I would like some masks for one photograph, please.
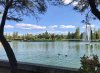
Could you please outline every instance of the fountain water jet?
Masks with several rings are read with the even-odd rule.
[[[90,24],[86,24],[85,27],[85,31],[83,37],[83,41],[87,42],[85,43],[88,44],[90,45],[91,43],[90,44],[91,40],[91,25]]]
[[[94,49],[93,51],[94,48],[92,43],[91,42],[92,38],[91,40],[92,34],[91,33],[92,29],[91,28],[91,24],[86,24],[85,26],[85,30],[83,39],[85,43],[86,47],[87,45],[88,52],[89,53],[87,53],[90,58],[94,53]]]

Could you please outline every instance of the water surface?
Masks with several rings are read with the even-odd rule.
[[[83,42],[70,42],[64,41],[48,42],[18,42],[12,41],[14,42],[10,42],[11,46],[12,47],[18,61],[33,63],[36,63],[50,65],[57,66],[66,67],[79,68],[80,66],[80,57],[81,57],[85,54],[89,56],[93,54],[97,54],[99,57],[100,59],[100,46],[99,42],[92,42],[92,47],[85,44],[87,43]],[[6,54],[1,44],[0,47],[0,59],[5,59],[7,60]]]

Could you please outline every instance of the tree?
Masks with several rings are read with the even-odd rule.
[[[75,35],[75,39],[80,39],[80,30],[79,26],[76,30]]]
[[[99,73],[100,71],[99,66],[98,68],[99,63],[100,65],[99,60],[97,55],[93,55],[90,59],[89,57],[84,55],[83,58],[82,56],[80,62],[81,60],[81,66],[79,70],[80,70],[80,73]]]
[[[96,31],[94,31],[94,33],[92,35],[92,40],[96,40]]]
[[[99,36],[97,31],[96,34],[96,40],[99,39]]]
[[[92,19],[96,19],[95,17],[97,17],[100,20],[100,12],[99,9],[97,9],[100,3],[100,0],[92,0],[92,1],[91,0],[77,0],[78,1],[74,0],[71,3],[75,2],[76,1],[77,3],[76,6],[74,7],[74,9],[80,11],[80,12],[88,12],[86,13],[86,16],[89,20],[91,17]],[[90,14],[92,13],[93,15]],[[96,16],[94,17],[94,16]],[[91,12],[91,13],[90,12]],[[94,15],[94,16],[93,15]]]
[[[43,33],[43,37],[46,39],[49,39],[50,37],[48,32],[46,31],[47,32]]]
[[[70,31],[69,33],[68,31],[67,39],[70,39],[71,37]]]
[[[54,40],[55,40],[55,35],[53,34],[51,34],[51,39]]]
[[[92,0],[88,0],[89,4],[91,8],[91,12],[100,20],[100,12],[97,8],[98,4],[100,4],[100,1],[98,0],[95,1],[95,0],[90,1]]]
[[[44,0],[0,0],[0,7],[1,5],[3,10],[4,8],[3,12],[0,11],[0,13],[2,13],[3,14],[2,19],[0,25],[0,40],[6,52],[7,56],[9,60],[11,71],[11,73],[16,73],[14,72],[18,73],[17,70],[17,61],[13,51],[10,45],[7,41],[4,36],[4,28],[6,21],[7,20],[22,21],[22,17],[20,16],[25,15],[31,15],[36,16],[34,15],[38,12],[39,13],[44,13],[46,11],[46,7],[45,2]]]
[[[80,39],[84,39],[83,38],[84,33],[81,33],[80,35]]]
[[[100,28],[98,31],[98,36],[99,38],[97,39],[100,39]]]
[[[36,13],[44,13],[46,10],[46,5],[45,0],[0,0],[0,6],[2,6],[4,10],[3,12],[0,11],[0,13],[3,13],[3,14],[0,27],[0,40],[5,50],[8,57],[11,68],[11,73],[15,73],[16,71],[17,65],[17,61],[14,54],[12,49],[8,42],[7,41],[4,36],[4,28],[6,20],[6,19],[11,20],[18,21],[22,21],[22,17],[20,16],[25,15],[31,15],[35,16]],[[84,11],[90,4],[91,10],[91,11],[100,21],[100,13],[98,9],[96,7],[98,6],[99,2],[99,0],[91,0],[93,1],[89,0],[79,0],[77,7],[77,9],[78,7],[80,11]],[[63,1],[65,0],[61,1],[63,0],[50,0],[48,1],[52,1],[54,2],[50,2],[55,5],[63,4]]]
[[[91,40],[93,40],[93,35],[92,37],[93,33],[91,29],[90,34],[91,34],[90,37],[91,35]]]

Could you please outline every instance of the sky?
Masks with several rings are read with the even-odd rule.
[[[19,32],[19,34],[23,34],[28,33],[37,34],[42,33],[46,31],[48,31],[50,33],[63,34],[67,34],[69,32],[75,32],[75,29],[78,27],[80,27],[81,32],[84,32],[85,31],[84,28],[85,30],[84,25],[86,25],[80,22],[84,19],[84,16],[85,18],[84,14],[81,13],[74,10],[73,11],[73,6],[78,3],[73,3],[72,5],[66,6],[56,7],[58,6],[53,6],[49,5],[46,12],[43,15],[41,14],[38,15],[39,19],[37,20],[33,17],[35,16],[23,16],[23,21],[19,22],[10,21],[6,21],[5,29],[5,33]],[[98,20],[94,20],[96,21],[91,21],[91,25],[93,29],[94,28],[99,29],[100,25],[99,26],[100,21]],[[70,2],[72,0],[65,0],[64,3],[66,4]],[[0,21],[2,16],[3,15],[0,15]]]

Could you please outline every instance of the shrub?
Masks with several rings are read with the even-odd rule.
[[[90,57],[84,55],[83,58],[82,56],[80,61],[81,61],[80,73],[100,73],[99,60],[97,55],[94,55]]]

